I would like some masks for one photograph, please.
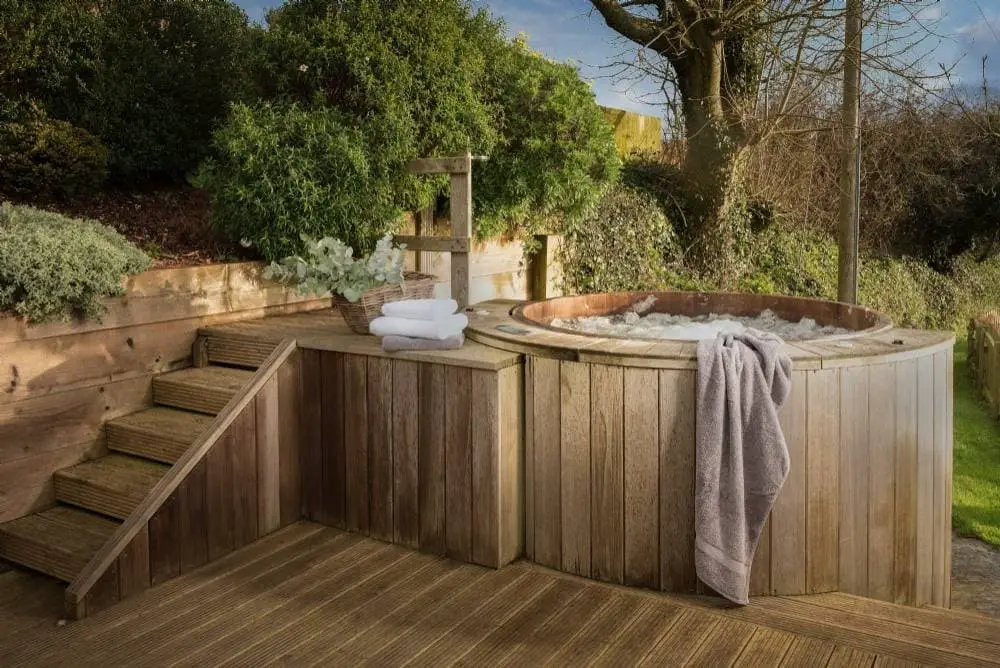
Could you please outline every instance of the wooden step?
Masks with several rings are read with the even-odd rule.
[[[130,456],[114,454],[58,471],[53,476],[57,501],[119,519],[125,519],[169,469],[166,465]]]
[[[201,368],[192,368],[157,376],[153,382],[153,397],[156,404],[214,415],[221,411],[228,401],[248,383],[254,375],[253,371],[224,367],[210,366]]]
[[[207,362],[255,368],[259,367],[273,351],[276,345],[274,340],[261,340],[250,337],[226,335],[218,336],[210,334],[202,337],[207,353]]]
[[[172,465],[212,423],[212,417],[201,414],[161,407],[155,407],[112,420],[106,424],[109,450],[125,453]]]
[[[120,523],[95,514],[65,506],[57,506],[45,511],[20,518],[0,525],[0,557],[67,582],[74,578],[115,531]]]

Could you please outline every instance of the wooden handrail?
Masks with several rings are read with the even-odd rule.
[[[125,549],[211,449],[288,358],[293,354],[297,347],[296,340],[284,339],[274,350],[259,368],[247,386],[230,400],[208,428],[175,463],[162,479],[157,483],[112,536],[92,558],[67,589],[65,596],[67,610],[79,610],[86,596]]]

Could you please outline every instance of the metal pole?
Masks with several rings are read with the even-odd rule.
[[[857,303],[860,172],[859,134],[862,15],[862,0],[846,0],[845,25],[842,126],[843,134],[843,153],[841,167],[841,189],[839,222],[838,300],[852,304]]]

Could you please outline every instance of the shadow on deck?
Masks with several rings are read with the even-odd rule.
[[[302,521],[292,525],[200,569],[156,587],[82,621],[58,626],[62,594],[58,584],[41,576],[12,572],[0,575],[0,660],[4,666],[66,666],[262,665],[276,663],[298,666],[497,665],[764,665],[1000,665],[1000,623],[984,617],[935,609],[906,608],[842,594],[755,599],[747,609],[725,609],[714,599],[672,596],[593,582],[519,562],[498,571],[464,564]]]

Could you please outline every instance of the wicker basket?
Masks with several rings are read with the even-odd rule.
[[[433,297],[434,290],[434,286],[437,281],[437,277],[433,275],[415,272],[404,272],[403,295],[403,299],[428,299]]]
[[[381,315],[381,308],[384,303],[403,300],[403,291],[401,285],[386,285],[367,290],[363,293],[357,302],[351,302],[339,294],[333,294],[333,300],[335,305],[352,331],[359,334],[369,334],[369,326],[370,322]]]
[[[359,334],[369,334],[369,326],[372,320],[382,315],[382,304],[407,299],[432,298],[436,276],[412,272],[405,272],[403,285],[387,285],[366,290],[357,302],[351,302],[339,294],[333,294],[333,301],[351,330]]]

